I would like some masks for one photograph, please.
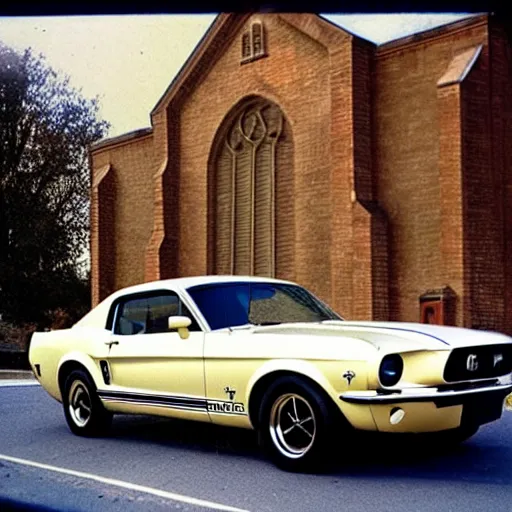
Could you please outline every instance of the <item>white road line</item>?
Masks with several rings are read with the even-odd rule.
[[[6,379],[4,380],[0,380],[0,387],[9,387],[30,386],[40,386],[40,382],[33,380],[10,379]]]
[[[114,479],[106,478],[96,475],[48,465],[32,461],[0,454],[0,460],[8,461],[13,463],[35,467],[41,469],[62,473],[68,475],[91,480],[105,484],[125,488],[134,491],[150,494],[167,499],[202,507],[229,512],[250,512],[242,509],[221,504],[174,493],[162,490],[139,485]]]

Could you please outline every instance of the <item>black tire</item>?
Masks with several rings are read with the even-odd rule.
[[[464,426],[457,428],[439,432],[416,434],[412,435],[417,438],[412,440],[415,446],[420,446],[420,449],[432,453],[436,453],[450,451],[457,448],[466,441],[476,434],[479,430],[479,426]]]
[[[279,378],[270,385],[262,400],[259,411],[258,434],[260,446],[272,462],[282,469],[296,472],[325,470],[329,465],[329,454],[332,450],[333,433],[336,425],[340,425],[330,399],[305,380],[299,377],[290,376]]]
[[[105,434],[109,430],[112,420],[113,415],[103,407],[103,405],[97,395],[95,386],[88,374],[82,370],[74,370],[67,377],[64,384],[63,395],[63,405],[65,417],[70,430],[76,435],[90,437],[99,436]]]
[[[461,444],[468,440],[476,434],[479,430],[479,426],[465,426],[461,427],[441,433],[441,442],[445,445],[454,445]]]

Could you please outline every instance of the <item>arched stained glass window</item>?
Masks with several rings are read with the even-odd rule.
[[[275,276],[289,271],[293,264],[293,148],[289,125],[279,107],[273,103],[259,98],[246,103],[226,118],[224,125],[219,131],[214,145],[213,172],[214,173],[212,201],[213,229],[213,242],[210,247],[214,252],[213,273],[221,274]]]

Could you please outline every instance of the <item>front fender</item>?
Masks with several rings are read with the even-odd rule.
[[[276,360],[271,360],[263,364],[252,376],[249,381],[247,386],[245,399],[247,404],[249,404],[249,400],[254,387],[259,380],[269,374],[282,371],[287,371],[308,377],[314,381],[319,385],[336,401],[337,397],[336,391],[329,381],[319,369],[313,363],[304,360],[288,359],[280,359]]]
[[[355,428],[366,430],[375,430],[376,426],[369,405],[356,405],[343,402],[339,399],[340,390],[357,389],[365,390],[368,386],[368,366],[366,361],[352,361],[348,364],[342,361],[318,361],[312,362],[303,360],[285,359],[267,361],[253,375],[249,381],[246,392],[246,402],[251,410],[250,401],[251,397],[257,383],[267,376],[280,371],[287,371],[308,377],[322,388],[331,398],[345,418]],[[354,378],[349,383],[343,376],[348,369],[354,373]]]

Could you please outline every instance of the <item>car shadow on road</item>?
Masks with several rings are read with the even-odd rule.
[[[115,416],[111,432],[111,438],[142,442],[154,443],[165,446],[170,448],[228,455],[233,454],[257,458],[262,458],[258,445],[255,432],[243,429],[219,426],[200,422],[144,416],[120,415]]]
[[[335,448],[341,463],[332,466],[328,472],[341,476],[428,479],[450,481],[461,481],[477,483],[512,484],[512,471],[510,465],[512,458],[512,449],[498,442],[493,442],[492,437],[477,433],[474,437],[461,444],[446,445],[438,444],[427,436],[395,437],[394,435],[378,434],[371,436],[371,440],[364,442],[362,435],[360,442],[356,444],[356,448],[343,459],[343,446]]]
[[[472,438],[461,445],[438,445],[430,436],[399,436],[391,434],[361,434],[348,438],[341,436],[333,445],[330,464],[322,471],[321,475],[339,477],[377,477],[409,479],[430,479],[448,481],[484,482],[498,484],[512,484],[512,448],[507,441],[485,430],[486,426]],[[113,422],[112,437],[120,442],[127,441],[154,443],[164,447],[227,457],[235,456],[265,463],[266,459],[258,445],[256,433],[248,430],[216,426],[211,424],[140,416],[118,416]]]

